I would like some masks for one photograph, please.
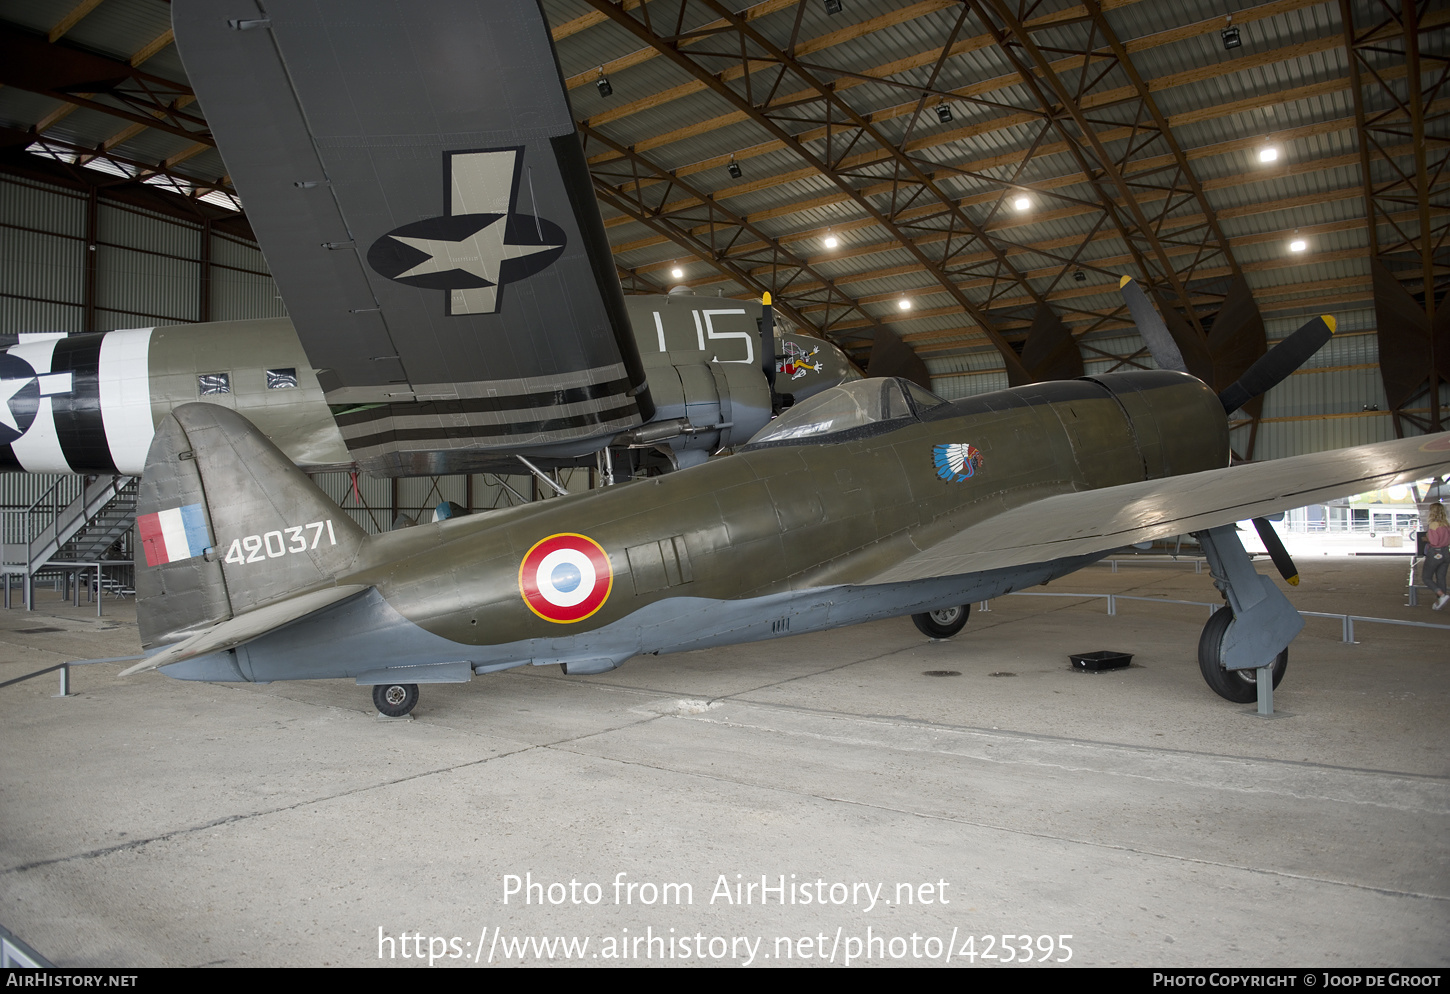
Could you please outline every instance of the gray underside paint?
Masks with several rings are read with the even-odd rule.
[[[463,645],[427,632],[406,620],[375,590],[314,617],[231,650],[161,667],[159,671],[177,679],[223,682],[355,678],[361,683],[430,682],[425,667],[466,662],[479,674],[526,665],[564,664],[574,674],[603,672],[638,654],[677,652],[751,642],[929,611],[995,597],[1078,570],[1104,555],[1095,555],[961,576],[870,586],[839,585],[730,601],[683,597],[659,600],[610,625],[585,633],[488,646]],[[446,667],[448,683],[459,677],[455,667]]]

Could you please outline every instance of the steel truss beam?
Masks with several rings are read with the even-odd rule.
[[[1040,293],[1019,275],[1002,248],[988,240],[978,223],[963,212],[915,160],[788,53],[796,41],[799,18],[785,47],[778,47],[737,14],[713,0],[700,3],[728,26],[714,30],[708,46],[693,44],[685,48],[684,15],[689,4],[681,2],[676,24],[653,25],[648,4],[639,8],[640,17],[634,17],[609,0],[588,0],[591,6],[670,61],[755,124],[817,174],[825,177],[861,212],[871,217],[896,240],[991,340],[1009,368],[1015,367],[1024,382],[1031,380],[1014,349],[998,329],[999,315],[988,314],[996,298],[1012,293],[1037,298]],[[891,189],[881,203],[862,194],[855,184],[863,178],[845,171],[843,160],[860,146],[879,152],[891,169]],[[825,129],[824,149],[819,154],[795,136],[803,124]],[[962,278],[985,278],[990,282],[984,301],[971,298],[957,284]],[[929,254],[911,236],[928,231],[948,233],[940,251]],[[776,97],[787,78],[806,84],[806,97],[779,104]],[[902,211],[925,204],[934,208],[930,214],[907,224],[898,220]],[[720,64],[741,66],[739,90],[723,81]],[[991,263],[960,264],[959,257],[986,249]],[[940,52],[944,60],[956,35],[955,30]]]
[[[1339,0],[1345,44],[1349,54],[1381,355],[1380,366],[1396,436],[1403,437],[1405,422],[1426,433],[1446,428],[1440,401],[1440,385],[1450,379],[1450,208],[1450,115],[1439,105],[1450,92],[1450,63],[1441,44],[1432,53],[1422,42],[1436,29],[1430,0],[1376,0],[1372,3]],[[1408,141],[1414,151],[1407,169],[1395,146]],[[1413,404],[1424,410],[1428,400],[1428,416],[1410,410]],[[1403,65],[1404,73],[1387,72]]]
[[[602,144],[622,157],[591,170],[597,194],[604,202],[669,239],[700,260],[709,263],[725,277],[758,294],[785,295],[776,303],[792,321],[845,347],[850,339],[872,340],[873,332],[838,335],[833,326],[849,315],[873,328],[881,322],[812,266],[748,220],[715,202],[707,193],[671,176],[667,170],[606,136],[586,121],[578,124],[588,154],[590,142]],[[697,203],[692,207],[673,211],[662,209],[661,204],[677,186]],[[640,181],[645,178],[666,180],[662,195],[647,197]],[[806,301],[826,312],[819,322],[806,318],[801,308]],[[794,291],[794,284],[804,276],[810,280],[814,291],[803,294]],[[749,249],[740,249],[741,236],[748,236]],[[627,176],[618,168],[621,161],[631,167]]]
[[[1196,348],[1206,366],[1193,370],[1212,379],[1231,379],[1240,372],[1225,368],[1224,356],[1261,356],[1266,349],[1261,318],[1246,291],[1248,312],[1241,311],[1234,325],[1210,337],[1209,330],[1237,282],[1242,288],[1242,271],[1185,154],[1128,53],[1105,18],[1098,0],[1083,0],[1083,14],[1034,29],[1026,19],[1033,6],[1025,0],[965,0],[998,43],[999,50],[1067,148],[1094,193],[1108,222],[1104,227],[1117,232],[1144,281],[1167,296],[1187,324],[1182,333],[1198,340]],[[1251,459],[1260,399],[1247,409],[1253,420],[1243,454]],[[1210,313],[1201,313],[1195,299],[1210,297]],[[1107,135],[1121,136],[1110,145]]]
[[[1203,327],[1189,299],[1189,286],[1200,266],[1226,264],[1236,276],[1240,271],[1200,186],[1161,112],[1094,0],[1085,2],[1086,16],[1033,30],[1005,0],[968,0],[972,8],[997,39],[1000,49],[1040,107],[1044,110],[1095,191],[1103,209],[1149,283],[1169,290],[1201,333]],[[1166,234],[1174,215],[1195,206],[1203,222]],[[1072,54],[1081,66],[1071,76],[1058,72],[1049,56]],[[1099,132],[1126,128],[1130,134],[1111,151]],[[1190,245],[1195,249],[1185,264],[1172,261],[1167,248]],[[1132,94],[1105,104],[1094,98],[1104,91],[1122,92],[1125,77]],[[1143,167],[1141,160],[1166,155],[1170,160]],[[1144,206],[1145,195],[1159,201],[1152,213]]]
[[[196,101],[190,86],[146,73],[125,62],[92,53],[63,44],[52,43],[10,26],[0,26],[0,82],[200,143],[215,145],[203,118],[182,109]]]
[[[193,175],[186,175],[169,168],[170,160],[160,163],[148,163],[109,151],[104,151],[49,136],[27,134],[11,129],[0,129],[0,138],[6,139],[6,144],[19,144],[29,138],[29,145],[41,145],[46,151],[29,153],[80,170],[88,162],[103,159],[132,171],[130,176],[112,176],[92,170],[85,171],[89,184],[104,187],[138,184],[157,176],[172,180],[172,184],[145,184],[192,201],[213,192],[221,192],[236,197],[234,189],[221,179],[208,181]],[[11,141],[12,135],[20,140]]]

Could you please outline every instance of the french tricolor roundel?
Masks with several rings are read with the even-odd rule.
[[[535,544],[524,556],[519,573],[519,587],[526,605],[539,617],[555,623],[571,623],[587,619],[603,606],[612,588],[612,568],[608,557],[600,545],[586,536],[573,533],[551,535]]]

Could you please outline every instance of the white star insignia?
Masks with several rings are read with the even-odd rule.
[[[521,258],[563,247],[559,245],[520,245],[504,243],[504,216],[463,239],[450,240],[391,235],[393,239],[428,255],[428,259],[393,278],[397,279],[460,270],[496,285],[476,288],[460,288],[450,291],[452,314],[491,313],[496,309],[500,266],[504,260]]]
[[[502,217],[465,238],[457,241],[392,235],[395,240],[427,254],[430,258],[393,278],[399,279],[455,270],[461,270],[496,284],[501,263],[506,260],[524,257],[562,247],[558,245],[522,245],[508,244],[503,241]]]
[[[33,377],[5,380],[0,380],[0,423],[18,434],[22,434],[9,405],[14,396],[33,381]]]

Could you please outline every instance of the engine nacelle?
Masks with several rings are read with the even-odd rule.
[[[1121,405],[1131,425],[1136,446],[1142,457],[1146,480],[1227,467],[1230,462],[1230,442],[1227,422],[1220,399],[1210,387],[1189,374],[1167,370],[1102,374],[1085,378],[1109,390]]]
[[[651,372],[651,392],[656,405],[656,422],[640,431],[646,431],[655,425],[668,430],[665,437],[641,437],[625,440],[641,445],[656,444],[669,447],[680,467],[701,462],[713,452],[745,442],[770,420],[772,412],[768,384],[755,368],[738,363],[719,362],[655,367]]]

